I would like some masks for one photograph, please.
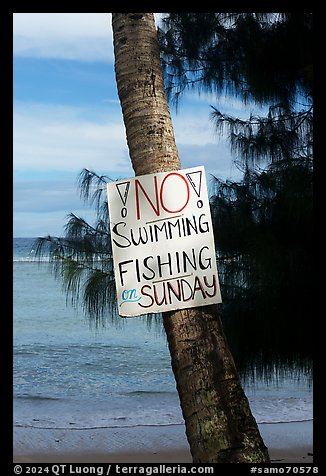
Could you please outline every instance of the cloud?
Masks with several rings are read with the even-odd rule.
[[[237,169],[230,155],[228,143],[222,142],[220,143],[208,143],[203,145],[187,144],[179,144],[178,149],[181,162],[183,168],[194,167],[200,165],[205,165],[207,175],[214,175],[223,180],[229,179],[238,180],[242,177],[242,173]]]
[[[67,204],[69,209],[80,208],[82,203],[78,195],[74,180],[62,179],[58,180],[21,180],[16,183],[14,193],[14,213],[25,212],[29,212],[33,209],[33,213],[37,213],[61,211],[68,213]]]
[[[84,168],[90,168],[101,173],[112,174],[116,177],[127,177],[133,175],[126,140],[122,116],[119,105],[114,102],[108,104],[105,118],[101,112],[97,119],[95,108],[90,111],[86,108],[60,105],[29,103],[24,103],[15,104],[14,115],[14,170],[21,171],[34,171],[34,173],[57,171],[61,173],[71,172],[77,174]],[[232,161],[229,147],[224,139],[217,139],[212,122],[209,119],[207,109],[198,107],[195,114],[186,109],[182,113],[172,114],[172,118],[177,146],[179,150],[183,168],[205,163],[207,169],[214,172],[218,171],[219,175],[223,177],[230,177]]]
[[[77,97],[83,105],[77,106],[49,103],[57,98],[52,85],[44,90],[49,94],[37,94],[40,83],[37,70],[30,84],[35,86],[35,92],[26,87],[31,97],[22,94],[25,79],[22,72],[18,70],[21,80],[16,91],[20,100],[14,102],[14,224],[14,236],[32,236],[50,234],[61,234],[66,214],[72,211],[86,218],[92,212],[83,208],[76,189],[76,177],[83,168],[89,168],[113,178],[131,177],[133,173],[126,142],[125,132],[120,105],[114,88],[114,97],[111,93],[109,81],[101,96],[101,105],[93,99],[86,101],[87,93],[85,89],[79,98],[78,77],[74,76],[74,90],[67,84],[67,91],[71,91],[70,104],[76,104]],[[57,87],[66,87],[62,81],[68,76],[72,82],[72,65],[68,60],[85,62],[83,67],[88,68],[87,62],[94,61],[113,63],[113,52],[110,13],[14,13],[14,55],[26,58],[40,58],[66,60],[59,65],[65,72]],[[183,169],[205,163],[206,170],[226,179],[235,172],[228,148],[223,140],[218,142],[209,114],[209,104],[188,98],[192,101],[185,100],[178,114],[171,115]],[[87,73],[99,92],[103,84],[95,79],[94,64]],[[29,97],[31,101],[21,101],[23,97]],[[157,23],[163,14],[156,14]],[[80,68],[81,73],[85,76],[85,69]],[[67,96],[60,96],[60,101]]]
[[[43,236],[49,234],[59,236],[63,235],[63,228],[67,220],[67,215],[71,212],[86,219],[91,224],[95,222],[96,215],[94,208],[89,205],[84,203],[80,196],[76,184],[76,177],[71,175],[52,179],[38,180],[33,179],[25,180],[16,180],[14,190],[14,236]]]
[[[14,55],[24,57],[50,58],[85,61],[98,61],[113,62],[113,48],[112,39],[111,16],[109,13],[13,13],[13,47]]]
[[[241,99],[223,93],[219,94],[212,92],[195,92],[192,90],[188,90],[181,97],[179,106],[180,110],[184,105],[185,101],[190,101],[195,109],[197,104],[200,104],[202,108],[205,104],[207,108],[207,116],[211,116],[213,112],[212,106],[223,113],[229,115],[245,120],[249,119],[250,115],[259,116],[266,116],[269,108],[264,105],[257,104],[253,101],[249,101],[245,104]]]
[[[194,145],[211,143],[216,140],[216,136],[214,127],[212,123],[209,119],[209,108],[206,108],[205,104],[190,105],[185,103],[183,109],[176,114],[172,112],[171,116],[176,139],[180,143],[185,143]]]
[[[42,236],[46,234],[61,235],[67,213],[73,212],[93,221],[92,214],[79,199],[76,183],[77,176],[83,168],[89,168],[113,178],[121,178],[133,176],[133,172],[126,143],[125,133],[120,106],[114,103],[108,103],[106,114],[103,118],[103,111],[98,112],[81,107],[27,102],[15,102],[14,112],[14,236]],[[227,143],[214,141],[215,137],[207,115],[207,111],[198,107],[196,116],[187,110],[172,117],[177,145],[183,168],[205,164],[208,175],[212,173],[222,178],[234,177],[237,172],[233,164]]]
[[[113,37],[110,13],[13,13],[13,47],[14,55],[19,57],[40,58],[86,61],[114,62],[113,46]],[[159,23],[164,14],[158,12],[155,16],[156,24]]]
[[[222,179],[226,179],[231,178],[236,180],[240,178],[241,174],[234,164],[234,160],[230,151],[230,146],[225,136],[218,136],[213,122],[210,118],[210,110],[205,103],[196,102],[194,103],[185,102],[181,112],[176,113],[172,113],[172,119],[176,141],[182,166],[184,168],[192,167],[204,164],[207,172],[216,175]]]
[[[73,172],[77,173],[83,168],[94,168],[108,173],[123,174],[130,174],[131,169],[121,114],[112,113],[110,119],[92,121],[85,118],[87,111],[77,107],[60,106],[45,104],[25,104],[15,106],[14,117],[14,170],[47,171]]]
[[[15,212],[14,216],[13,231],[13,237],[34,237],[51,235],[54,236],[64,236],[64,226],[66,222],[66,213],[62,211],[48,211],[42,214],[31,211],[29,212]],[[80,213],[73,211],[78,215],[82,216],[89,223],[94,223],[94,212],[87,210],[80,210]]]

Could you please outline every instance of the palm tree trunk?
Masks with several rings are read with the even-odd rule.
[[[136,175],[166,171],[170,171],[180,169],[180,162],[175,142],[173,129],[165,93],[156,31],[153,16],[149,13],[112,13],[112,22],[114,37],[114,48],[116,77],[118,92],[122,109],[131,161]]]
[[[223,332],[221,321],[217,312],[217,306],[207,306],[200,308],[195,308],[165,313],[163,318],[171,355],[172,365],[186,427],[186,432],[194,463],[258,463],[269,462],[268,452],[260,435],[259,430],[244,392]],[[114,39],[115,67],[118,92],[121,103],[131,161],[136,175],[180,169],[180,162],[175,142],[172,124],[165,94],[156,30],[153,13],[112,13],[112,20]]]

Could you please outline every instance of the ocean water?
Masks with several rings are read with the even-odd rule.
[[[154,328],[149,329],[144,318],[121,319],[118,328],[109,324],[103,329],[96,330],[90,327],[81,310],[76,310],[66,303],[66,298],[60,284],[51,273],[46,261],[39,264],[33,260],[32,239],[15,238],[14,243],[13,264],[14,294],[14,425],[21,427],[52,428],[77,428],[126,427],[149,425],[176,425],[184,424],[170,362],[170,356],[164,334]],[[288,379],[277,385],[257,382],[255,387],[245,387],[252,411],[258,423],[306,421],[312,419],[312,388],[295,379]]]

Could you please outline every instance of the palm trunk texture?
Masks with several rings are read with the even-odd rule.
[[[270,463],[268,452],[260,435],[259,430],[242,387],[233,359],[228,347],[216,305],[163,313],[164,326],[167,336],[176,383],[186,427],[186,432],[194,463]],[[114,41],[115,67],[117,86],[123,114],[131,162],[136,175],[176,170],[180,169],[180,161],[175,142],[172,124],[165,92],[154,18],[153,13],[112,13],[112,21]]]

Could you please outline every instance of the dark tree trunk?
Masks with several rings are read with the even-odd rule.
[[[176,383],[186,427],[186,431],[194,463],[264,463],[269,462],[268,450],[265,446],[245,395],[222,329],[216,306],[207,306],[200,308],[196,308],[167,313],[163,316]],[[170,115],[165,93],[153,13],[112,13],[112,20],[114,39],[115,67],[119,98],[121,103],[131,160],[136,175],[176,170],[180,168],[180,163],[174,137]]]

